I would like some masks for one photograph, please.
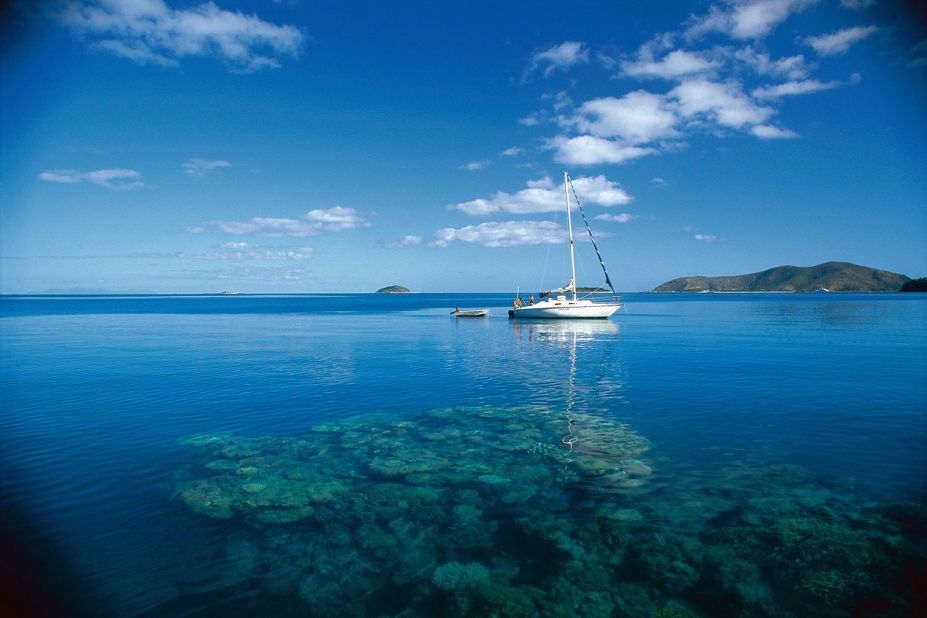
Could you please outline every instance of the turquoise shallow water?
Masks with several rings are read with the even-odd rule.
[[[927,300],[907,295],[626,295],[627,309],[607,322],[509,322],[508,295],[343,295],[255,297],[3,297],[0,324],[0,440],[4,542],[22,558],[23,594],[43,589],[46,607],[93,615],[667,615],[906,615],[924,607],[916,582],[925,576],[924,501],[927,477]],[[447,314],[456,306],[492,308],[488,319],[455,320]]]

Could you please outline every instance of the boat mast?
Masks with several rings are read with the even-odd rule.
[[[574,243],[571,220],[570,205],[568,187],[568,175],[567,171],[564,171],[564,188],[569,234],[569,243],[571,263],[571,279],[570,281],[573,301],[577,301],[574,250]]]

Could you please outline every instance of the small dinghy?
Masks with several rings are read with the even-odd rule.
[[[486,317],[489,313],[489,309],[461,309],[458,307],[450,314],[459,318],[462,317]]]

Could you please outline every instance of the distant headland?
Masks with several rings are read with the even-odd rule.
[[[376,293],[396,294],[403,293],[403,294],[412,292],[408,288],[398,285],[389,285],[391,286],[384,287],[377,290]]]
[[[844,262],[827,262],[812,267],[780,266],[760,272],[741,275],[712,277],[698,276],[680,277],[656,287],[653,292],[814,292],[819,291],[842,292],[897,292],[910,280],[908,276]]]

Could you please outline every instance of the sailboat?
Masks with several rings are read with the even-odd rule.
[[[606,282],[612,292],[614,301],[608,302],[595,302],[591,300],[577,298],[573,233],[570,203],[570,192],[572,185],[568,172],[564,171],[564,191],[566,206],[569,237],[571,277],[568,283],[561,288],[542,293],[545,299],[533,304],[517,306],[511,312],[512,317],[518,319],[528,318],[541,319],[606,319],[623,306],[611,282],[574,188],[573,195],[604,273]]]

